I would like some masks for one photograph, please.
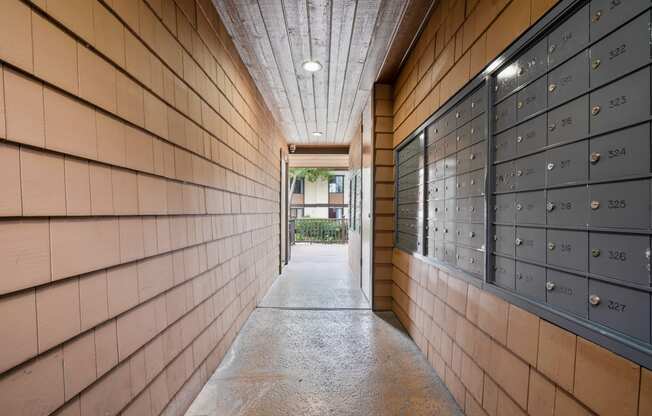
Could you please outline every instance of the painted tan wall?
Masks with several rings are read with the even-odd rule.
[[[361,248],[361,238],[360,227],[357,229],[350,228],[348,232],[348,259],[350,268],[353,275],[356,280],[360,278],[361,274],[361,265],[360,261],[362,253]],[[349,177],[354,178],[355,173],[360,171],[361,167],[362,138],[361,134],[355,134],[349,145],[349,174],[346,181],[347,182]],[[353,217],[354,209],[352,200],[349,209],[349,221],[354,221]],[[347,183],[347,191],[349,186]]]
[[[473,286],[398,249],[394,249],[391,255],[392,273],[391,306],[467,415],[620,415],[652,415],[652,372]],[[393,94],[376,107],[376,122],[385,134],[392,134],[394,147],[403,140],[552,6],[552,0],[445,0],[440,2],[393,88]],[[380,162],[377,149],[376,170],[387,170],[382,185],[389,185],[394,172],[388,153]],[[376,215],[377,233],[390,234],[393,229],[389,215]],[[388,206],[394,195],[387,189],[385,198],[376,198]],[[387,230],[379,230],[380,220],[385,221]],[[383,91],[389,90],[387,86],[376,86]]]
[[[253,308],[277,275],[279,256],[279,154],[284,141],[239,58],[209,0],[39,0],[32,2],[1,0],[0,9],[0,229],[0,413],[10,415],[74,414],[78,415],[123,414],[127,415],[182,414],[217,365]]]

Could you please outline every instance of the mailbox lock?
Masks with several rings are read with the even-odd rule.
[[[597,115],[600,111],[601,109],[599,105],[596,105],[592,107],[591,112],[593,116]]]
[[[475,102],[472,101],[471,104],[471,108],[475,108]]]
[[[461,184],[459,183],[457,183],[456,186],[458,188],[460,188]]]
[[[520,109],[523,107],[523,102],[521,101],[520,100],[517,104],[517,108]]]
[[[601,62],[602,61],[598,58],[597,58],[593,60],[591,65],[594,70],[598,68],[600,66]]]
[[[469,234],[470,239],[471,238],[474,238],[475,236],[475,232],[471,231]]]
[[[475,133],[475,129],[473,128],[471,128],[470,131],[471,134],[474,134]]]
[[[547,169],[550,171],[554,169],[555,165],[553,162],[550,162],[549,164],[548,162]]]
[[[645,253],[646,259],[648,259],[649,260],[652,254],[651,249],[649,248],[647,249],[646,249]]]
[[[556,47],[556,45],[555,44],[551,44],[548,49],[549,53],[553,53],[555,51]]]
[[[469,258],[469,262],[472,263],[476,262],[475,261],[475,259],[473,258]]]
[[[497,91],[499,90],[499,86],[497,85],[495,85],[494,90]]]
[[[460,118],[460,113],[458,112],[457,111],[455,117],[458,118]]]
[[[599,21],[602,15],[602,10],[599,10],[595,12],[595,13],[592,17],[592,22],[596,22]]]
[[[551,242],[549,242],[548,245],[548,249],[552,251],[553,250],[555,249],[555,243]]]
[[[522,204],[518,203],[517,205],[516,203],[516,208],[518,211],[522,210]]]
[[[469,157],[470,160],[474,160],[476,157],[477,156],[473,153],[471,153]]]
[[[597,163],[600,159],[601,155],[599,152],[592,152],[590,156],[590,162],[593,164]]]
[[[516,139],[517,143],[521,143],[523,139],[522,136],[518,136]]]
[[[600,205],[600,202],[595,200],[593,200],[592,202],[591,200],[590,206],[592,210],[595,210],[599,209]]]
[[[475,212],[475,207],[470,207],[470,211],[473,212]]]
[[[549,212],[553,211],[555,207],[555,204],[552,202],[547,202],[546,206],[546,210]]]
[[[600,249],[592,249],[591,251],[591,255],[594,257],[599,257],[601,253]]]
[[[597,295],[593,294],[589,296],[589,303],[593,306],[597,306],[601,301],[600,297]]]
[[[546,288],[548,291],[552,291],[555,287],[555,283],[550,281],[546,282]]]
[[[525,67],[519,67],[518,74],[519,75],[523,75],[525,71],[524,68]]]
[[[521,176],[523,175],[523,171],[521,170],[517,170],[516,173],[517,176]]]
[[[498,240],[498,236],[496,235],[493,236],[494,241],[497,241]]]
[[[522,240],[520,238],[516,238],[515,243],[515,245],[520,246],[522,244]]]
[[[553,92],[556,88],[557,87],[556,84],[552,83],[551,83],[548,88],[549,92]]]
[[[457,136],[456,138],[456,142],[457,140],[459,143],[460,139],[460,136]]]
[[[548,127],[549,132],[550,131],[554,131],[556,129],[556,125],[554,122],[552,125],[551,123]]]

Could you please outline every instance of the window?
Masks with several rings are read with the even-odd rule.
[[[328,213],[328,218],[335,219],[342,219],[343,217],[343,208],[329,208]]]
[[[300,218],[304,217],[304,208],[291,208],[290,211],[290,218]]]
[[[328,185],[329,193],[343,193],[344,191],[344,176],[342,175],[337,175],[333,176],[330,176]]]
[[[304,194],[304,178],[297,178],[294,184],[293,194]]]

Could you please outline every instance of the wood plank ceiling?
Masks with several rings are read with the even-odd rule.
[[[268,105],[283,128],[289,143],[298,144],[347,144],[354,135],[359,125],[361,113],[387,52],[394,33],[409,1],[403,0],[213,0],[244,61]],[[306,60],[316,60],[323,66],[322,70],[311,74],[301,67]],[[323,133],[319,138],[314,132]]]

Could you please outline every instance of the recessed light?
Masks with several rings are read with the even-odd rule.
[[[318,131],[312,133],[312,135],[316,137],[321,137],[323,135],[322,132],[316,132]]]
[[[307,60],[309,61],[305,61],[302,65],[303,69],[309,72],[314,72],[318,71],[322,69],[322,65],[317,61],[311,60]]]

